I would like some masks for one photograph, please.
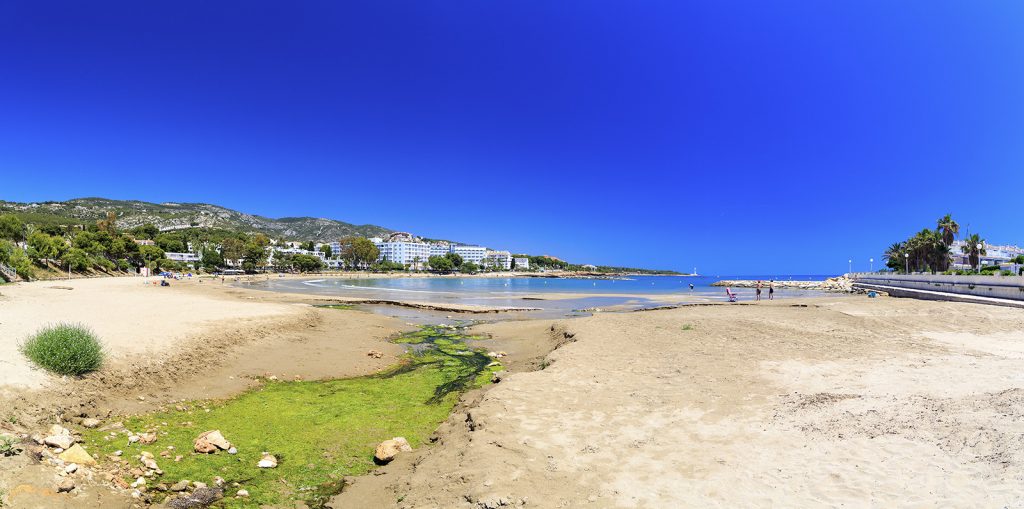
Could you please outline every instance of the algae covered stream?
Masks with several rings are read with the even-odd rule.
[[[224,479],[225,498],[214,507],[249,507],[301,499],[315,509],[341,489],[343,476],[364,475],[374,468],[373,450],[380,441],[403,435],[416,448],[447,418],[462,392],[489,383],[492,371],[500,369],[485,352],[467,347],[465,340],[485,338],[468,335],[465,326],[427,326],[394,339],[410,348],[399,364],[383,372],[363,377],[322,381],[265,381],[258,387],[226,401],[196,401],[178,405],[173,409],[124,418],[124,429],[87,430],[84,435],[88,451],[99,453],[101,464],[129,483],[136,479],[143,450],[153,454],[163,474],[146,479],[147,493],[157,501],[168,494],[160,489],[183,480],[198,481],[214,486],[216,476]],[[201,432],[217,429],[239,450],[233,455],[223,451],[212,454],[193,453],[193,441]],[[128,434],[155,433],[158,440],[151,444],[128,443]],[[263,470],[256,465],[264,451],[277,456],[278,467]],[[248,498],[234,498],[240,488],[249,492]]]

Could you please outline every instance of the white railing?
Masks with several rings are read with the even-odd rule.
[[[17,281],[20,279],[16,272],[13,268],[1,263],[0,264],[0,275],[5,279],[10,282]]]

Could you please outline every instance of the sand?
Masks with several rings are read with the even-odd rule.
[[[331,503],[335,507],[471,508],[524,507],[635,507],[894,506],[1019,507],[1024,499],[1024,310],[966,304],[855,296],[738,304],[716,304],[558,320],[515,320],[478,326],[476,330],[494,336],[478,345],[507,352],[508,375],[498,384],[470,394],[435,434],[436,443],[402,456],[373,475],[358,478]],[[183,398],[231,396],[251,385],[253,376],[329,378],[370,373],[393,363],[402,349],[385,339],[412,327],[400,320],[362,311],[312,308],[318,297],[275,294],[206,282],[175,283],[170,289],[143,285],[138,278],[36,283],[0,287],[0,388],[15,395],[2,403],[6,412],[22,409],[21,415],[74,421],[78,416],[140,411]],[[29,366],[16,351],[17,340],[45,323],[59,319],[81,321],[94,327],[115,354],[110,366],[79,380],[53,378]],[[38,465],[16,465],[0,470],[0,486],[35,486],[43,481]],[[99,487],[84,487],[83,508],[104,496]],[[365,356],[368,348],[384,352],[380,359]],[[0,431],[13,427],[3,420]]]
[[[571,334],[574,341],[550,354],[542,371],[514,373],[447,422],[438,432],[438,443],[383,468],[384,475],[361,478],[334,501],[333,507],[739,507],[872,506],[1019,507],[1024,501],[1024,334],[1024,311],[976,305],[852,297],[794,302],[708,306],[625,314],[608,314],[557,323],[551,334]]]

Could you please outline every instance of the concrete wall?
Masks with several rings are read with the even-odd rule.
[[[953,293],[967,295],[998,298],[1024,301],[1024,277],[1016,276],[969,276],[876,274],[852,274],[851,278],[857,283]]]

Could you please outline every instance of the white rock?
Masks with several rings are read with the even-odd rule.
[[[78,465],[74,463],[70,463],[72,464],[67,465],[64,470],[66,473],[71,474],[77,471],[78,469]]]
[[[67,449],[74,445],[75,441],[74,437],[69,434],[54,434],[56,435],[51,435],[44,438],[44,444],[56,448]]]
[[[227,452],[232,455],[237,454],[238,450],[234,447],[230,447]]]
[[[249,493],[246,489],[241,489],[236,492],[237,497],[249,497]]]
[[[260,468],[275,468],[278,463],[276,457],[265,452],[257,465]]]

